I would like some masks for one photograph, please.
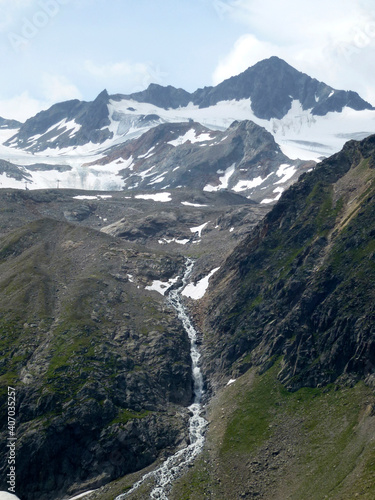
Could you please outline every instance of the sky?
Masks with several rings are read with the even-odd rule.
[[[299,70],[338,89],[357,91],[365,99],[375,105],[375,1],[369,0],[102,0],[0,0],[0,116],[23,121],[55,103],[70,99],[93,100],[105,87],[110,94],[121,93],[125,94],[143,90],[151,83],[174,86],[192,92],[198,88],[215,85],[227,78],[240,73],[257,62],[273,55],[280,57]]]

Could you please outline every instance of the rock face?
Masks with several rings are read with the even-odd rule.
[[[280,356],[283,361],[278,378],[290,389],[327,384],[336,380],[354,380],[361,378],[374,385],[375,379],[374,300],[372,284],[375,278],[374,255],[374,222],[375,135],[361,142],[349,141],[341,152],[322,162],[313,172],[306,174],[283,195],[281,199],[253,231],[236,249],[212,280],[211,287],[201,314],[206,347],[204,365],[214,388],[219,384],[223,374],[235,376],[244,372],[254,364],[266,369]]]
[[[213,131],[195,122],[185,123],[164,124],[154,127],[139,138],[116,148],[106,156],[90,166],[116,164],[120,170],[122,163],[125,169],[119,171],[124,179],[124,188],[129,189],[158,190],[163,189],[186,188],[211,192],[226,189],[249,196],[252,200],[260,202],[266,199],[271,202],[304,172],[314,167],[315,162],[292,160],[283,154],[272,135],[263,128],[250,121],[234,122],[225,132]]]
[[[161,451],[176,446],[185,439],[187,428],[187,409],[192,397],[191,363],[189,341],[173,309],[166,304],[161,295],[145,290],[146,285],[157,279],[167,280],[183,271],[185,259],[137,250],[100,232],[50,219],[40,219],[13,230],[2,236],[0,248],[0,302],[1,358],[0,375],[3,381],[1,393],[1,418],[5,420],[6,385],[15,386],[17,397],[17,455],[18,493],[25,500],[58,498],[68,492],[72,494],[84,484],[92,488],[145,466],[155,460]],[[4,446],[1,459],[1,489],[6,489],[6,451]],[[4,431],[1,436],[2,443],[6,440]]]
[[[146,90],[128,95],[127,96],[118,94],[117,96],[114,96],[116,100],[120,100],[124,98],[129,98],[139,102],[145,102],[150,103],[165,109],[171,108],[175,109],[181,106],[183,107],[188,105],[192,100],[192,95],[188,92],[182,89],[177,89],[171,86],[164,87],[157,84],[151,83]]]
[[[31,178],[29,173],[23,168],[10,162],[4,160],[0,160],[0,174],[5,174],[7,178],[8,177],[16,180],[25,182],[26,181],[31,181]]]
[[[250,98],[253,111],[256,116],[267,120],[274,118],[282,119],[291,108],[292,101],[296,100],[300,102],[304,110],[311,109],[312,114],[323,116],[332,111],[341,112],[345,105],[355,110],[374,109],[371,105],[359,97],[358,93],[339,90],[335,90],[327,85],[296,70],[284,61],[276,57],[272,57],[256,64],[239,75],[228,79],[214,88],[206,88],[195,93],[193,102],[201,107],[207,107],[223,100],[236,100]]]
[[[20,127],[22,125],[21,122],[20,122],[16,120],[10,120],[0,117],[0,129],[16,129]]]
[[[17,135],[9,139],[5,144],[35,152],[42,151],[48,148],[60,148],[74,147],[89,143],[101,143],[114,135],[106,127],[110,124],[108,107],[109,95],[105,89],[94,101],[89,103],[76,100],[68,101],[56,104],[47,110],[39,113],[34,117],[28,119],[21,127]]]

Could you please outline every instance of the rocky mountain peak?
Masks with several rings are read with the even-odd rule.
[[[268,120],[273,118],[282,119],[291,108],[293,99],[299,101],[304,110],[311,109],[312,114],[324,115],[331,111],[341,112],[343,108],[347,106],[357,110],[374,109],[369,103],[360,98],[357,93],[337,90],[297,70],[280,58],[275,56],[259,62],[242,73],[226,80],[215,87],[207,88],[196,92],[194,102],[201,107],[206,107],[217,103],[222,100],[230,100],[251,99],[251,107],[257,117]]]
[[[98,95],[94,101],[94,102],[98,103],[99,102],[105,101],[107,104],[109,101],[109,95],[107,89],[105,89],[99,94]]]

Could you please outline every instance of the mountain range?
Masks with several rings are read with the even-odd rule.
[[[340,150],[347,139],[362,139],[374,131],[375,108],[354,92],[337,90],[296,70],[279,58],[272,57],[225,81],[215,87],[206,87],[191,94],[181,89],[151,84],[147,90],[129,95],[117,94],[109,96],[105,89],[92,103],[75,100],[59,103],[29,119],[23,124],[7,120],[3,121],[1,137],[0,157],[7,162],[0,171],[2,187],[52,188],[57,187],[87,189],[114,190],[134,188],[149,190],[190,185],[185,171],[195,172],[198,167],[201,173],[207,162],[204,157],[215,157],[219,166],[216,172],[209,166],[205,175],[207,182],[199,188],[210,185],[217,189],[239,189],[256,200],[275,200],[280,193],[272,194],[272,189],[289,187],[281,182],[275,187],[275,174],[288,166],[291,182],[311,166],[308,161],[317,161]],[[273,155],[279,154],[281,160],[272,164],[262,156],[252,155],[254,147],[249,132],[245,138],[240,125],[236,138],[234,122],[250,121],[267,130],[275,140]],[[202,165],[197,165],[197,150],[202,157]],[[231,182],[227,186],[226,177],[233,171]],[[259,158],[259,171],[253,169]],[[232,155],[231,151],[237,143],[237,151]],[[169,157],[162,163],[160,155]],[[255,136],[257,128],[252,125]],[[261,185],[253,194],[253,189]]]

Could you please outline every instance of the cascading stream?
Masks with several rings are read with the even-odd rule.
[[[180,293],[186,286],[194,265],[193,260],[187,259],[186,271],[182,280],[182,284],[180,288],[169,291],[168,300],[175,309],[189,337],[191,345],[190,351],[192,362],[192,373],[194,385],[194,399],[193,403],[189,408],[192,415],[189,421],[189,432],[190,444],[186,447],[180,450],[170,457],[155,470],[146,474],[137,482],[133,486],[128,492],[118,496],[115,500],[123,500],[142,485],[147,479],[154,479],[156,484],[150,494],[150,499],[155,500],[169,500],[167,495],[176,479],[181,476],[187,465],[193,461],[202,450],[204,442],[204,433],[207,422],[201,415],[202,409],[201,403],[203,392],[203,378],[199,363],[200,355],[197,345],[197,333],[183,306]]]

